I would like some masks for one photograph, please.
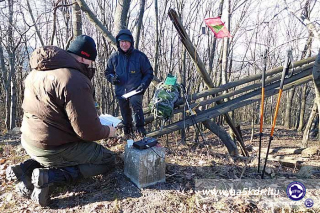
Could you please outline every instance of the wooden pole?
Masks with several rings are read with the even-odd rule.
[[[214,86],[213,82],[212,82],[208,73],[206,70],[204,65],[186,32],[176,12],[172,9],[170,9],[168,13],[170,18],[174,25],[180,37],[181,41],[184,45],[188,52],[191,57],[196,65],[198,69],[197,70],[200,75],[203,79],[205,83],[209,88],[213,88]],[[226,121],[232,130],[235,134],[237,139],[242,147],[245,156],[248,156],[248,153],[245,148],[241,135],[233,123],[232,120],[228,114],[224,114]],[[221,104],[221,101],[218,101],[217,104]]]

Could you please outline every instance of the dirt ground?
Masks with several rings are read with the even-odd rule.
[[[20,143],[20,134],[16,132],[0,135],[0,176],[1,180],[0,197],[0,212],[320,212],[318,208],[307,208],[303,205],[287,206],[272,208],[261,205],[256,201],[248,197],[237,197],[232,199],[208,200],[200,199],[197,190],[197,180],[207,179],[218,180],[261,180],[261,176],[257,174],[257,153],[254,148],[258,146],[259,140],[258,132],[250,143],[251,128],[246,126],[241,128],[245,143],[249,151],[250,157],[234,159],[227,154],[227,150],[221,141],[216,136],[204,131],[206,141],[202,141],[201,136],[199,144],[192,141],[193,136],[192,132],[187,133],[187,145],[181,145],[179,136],[172,134],[158,139],[162,146],[166,147],[166,182],[142,189],[137,188],[123,173],[123,161],[120,156],[124,149],[124,143],[116,143],[112,141],[101,141],[105,146],[117,153],[117,162],[115,171],[108,174],[101,175],[91,178],[84,179],[69,185],[50,187],[51,195],[51,204],[47,207],[42,208],[26,198],[21,198],[15,191],[16,183],[5,180],[5,170],[8,165],[18,163],[28,158]],[[307,175],[301,176],[301,166],[276,162],[268,162],[266,179],[272,182],[279,180],[293,180],[298,178],[319,179],[320,173],[318,165],[312,167]],[[292,148],[300,148],[302,135],[296,131],[277,127],[271,147]],[[293,159],[304,158],[310,166],[320,161],[320,154],[319,149],[306,157],[301,154],[286,154]],[[309,145],[320,148],[317,139],[311,139]],[[267,147],[268,135],[263,138],[263,147]],[[270,133],[270,128],[265,130]],[[260,202],[264,197],[260,197]]]

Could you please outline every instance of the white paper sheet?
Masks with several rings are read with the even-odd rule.
[[[107,126],[113,125],[115,128],[121,121],[121,120],[117,118],[112,116],[112,115],[107,114],[103,114],[99,116],[100,121],[102,125],[109,125]]]
[[[134,90],[132,91],[127,93],[121,96],[121,97],[126,99],[136,94],[141,93],[136,91],[138,90]]]

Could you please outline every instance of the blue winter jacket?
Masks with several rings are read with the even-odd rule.
[[[122,95],[135,89],[142,84],[144,84],[144,90],[143,92],[147,89],[153,78],[153,69],[146,55],[133,47],[134,43],[132,35],[130,31],[126,29],[121,30],[116,37],[118,51],[112,54],[109,59],[107,63],[107,67],[105,71],[105,75],[108,81],[111,82],[111,77],[117,75],[121,83],[115,84],[115,92],[117,97],[121,97]],[[121,34],[126,34],[130,36],[131,40],[131,47],[127,52],[123,52],[120,47],[118,39]]]

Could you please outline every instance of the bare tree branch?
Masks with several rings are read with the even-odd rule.
[[[44,46],[44,43],[39,30],[34,17],[32,11],[31,7],[30,6],[29,0],[27,0],[27,4],[28,10],[29,12],[34,25],[36,32],[42,46]]]
[[[139,45],[139,41],[141,28],[143,19],[143,17],[145,9],[145,0],[140,0],[140,6],[138,18],[137,22],[137,26],[135,36],[135,48],[138,49]]]
[[[107,30],[107,29],[98,19],[93,13],[88,6],[84,0],[76,0],[76,1],[79,5],[82,11],[85,12],[85,13],[90,21],[96,26],[103,35],[105,37],[109,40],[114,47],[116,47],[116,40],[115,38],[110,31]]]

